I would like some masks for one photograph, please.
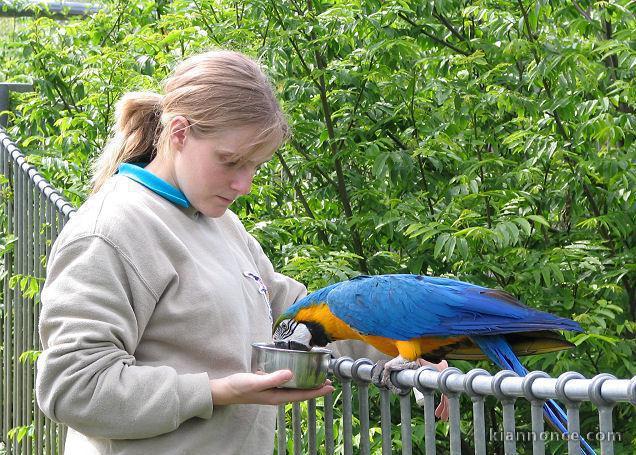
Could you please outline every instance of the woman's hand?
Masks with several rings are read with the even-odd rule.
[[[334,388],[328,379],[320,388],[307,390],[295,389],[280,389],[276,388],[292,378],[292,372],[288,370],[280,370],[269,374],[239,373],[217,379],[210,380],[211,393],[214,405],[243,404],[260,404],[275,405],[289,402],[306,400],[332,393]]]

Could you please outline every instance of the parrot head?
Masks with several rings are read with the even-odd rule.
[[[325,346],[332,341],[327,335],[322,325],[315,322],[300,322],[293,319],[279,319],[275,325],[273,336],[274,345],[279,348],[286,349],[310,351],[313,346]]]
[[[319,290],[302,298],[290,306],[276,321],[273,328],[273,337],[274,345],[279,348],[310,351],[313,346],[325,346],[333,340],[325,326],[327,321],[320,317],[316,310],[326,305],[326,296],[338,283]]]
[[[310,351],[311,347],[311,341],[312,337],[311,333],[305,324],[296,321],[292,319],[286,319],[279,322],[273,334],[274,345],[279,348],[286,349]]]

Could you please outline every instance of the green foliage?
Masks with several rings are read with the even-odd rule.
[[[185,56],[213,47],[236,48],[260,59],[269,70],[293,128],[293,138],[256,176],[253,192],[233,206],[280,270],[298,278],[312,289],[362,273],[417,273],[448,276],[509,291],[531,306],[576,319],[587,333],[570,337],[577,347],[571,351],[527,359],[527,366],[556,374],[573,369],[587,376],[603,371],[625,378],[636,374],[636,152],[635,20],[633,2],[505,1],[290,1],[161,0],[111,1],[104,11],[85,20],[56,21],[41,17],[14,31],[0,56],[11,69],[0,74],[6,79],[34,81],[36,92],[14,96],[17,107],[9,132],[50,181],[78,205],[87,196],[90,163],[107,139],[115,102],[122,93],[134,89],[158,90],[171,65]],[[633,408],[620,408],[615,420],[618,431],[634,418]],[[457,363],[466,369],[476,364]]]
[[[10,277],[9,281],[9,285],[10,289],[18,288],[25,299],[31,299],[39,297],[41,284],[44,282],[44,278],[35,277],[31,275],[15,274]]]
[[[12,428],[7,434],[9,440],[16,440],[20,443],[25,437],[34,438],[34,427],[32,423],[31,425]]]
[[[25,351],[20,355],[19,359],[20,363],[25,364],[27,363],[34,364],[38,361],[37,360],[41,353],[41,351],[37,350],[28,350],[30,351]]]

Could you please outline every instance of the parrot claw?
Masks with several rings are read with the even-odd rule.
[[[400,371],[408,369],[418,369],[421,365],[415,361],[409,361],[399,356],[389,361],[378,361],[372,371],[372,379],[373,383],[394,393],[400,395],[404,395],[410,392],[410,388],[405,389],[397,386],[391,381],[391,373],[395,371]]]
[[[410,393],[410,388],[403,389],[396,386],[391,380],[391,373],[395,371],[399,371],[407,369],[419,369],[420,367],[429,365],[434,367],[438,371],[442,371],[449,366],[446,361],[442,361],[438,364],[430,362],[420,358],[414,361],[409,361],[399,356],[387,362],[381,361],[377,362],[372,371],[372,381],[379,387],[387,389],[398,395],[405,395]],[[440,403],[435,410],[435,416],[444,421],[448,421],[449,415],[449,405],[448,398],[442,394]],[[419,393],[418,389],[413,389],[417,399]]]

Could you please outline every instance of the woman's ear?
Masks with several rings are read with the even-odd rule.
[[[174,116],[171,120],[168,126],[169,130],[171,148],[176,151],[181,151],[185,143],[190,124],[188,120],[183,116]]]

